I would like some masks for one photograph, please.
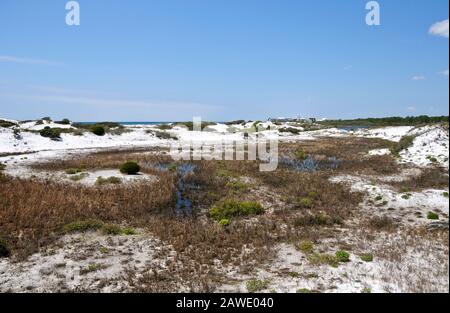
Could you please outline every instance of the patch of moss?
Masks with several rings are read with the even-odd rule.
[[[263,280],[254,279],[247,281],[246,284],[247,291],[251,293],[255,292],[260,291],[267,288],[269,286],[270,282],[269,280]]]

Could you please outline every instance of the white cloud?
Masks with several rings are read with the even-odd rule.
[[[445,76],[449,76],[449,70],[447,69],[448,70],[441,71],[440,74]]]
[[[411,80],[416,81],[424,80],[426,79],[425,76],[416,75],[418,76],[413,76],[411,79]]]
[[[42,59],[29,58],[25,58],[12,56],[0,55],[0,62],[7,62],[25,64],[47,65],[61,65],[61,63],[51,61]]]
[[[449,19],[439,22],[436,23],[431,26],[429,30],[429,33],[433,35],[440,36],[447,38],[449,38]]]

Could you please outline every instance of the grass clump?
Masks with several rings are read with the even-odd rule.
[[[105,235],[121,235],[123,232],[122,228],[120,226],[113,224],[104,224],[101,228],[101,232]]]
[[[123,227],[123,228],[118,225],[112,224],[103,224],[103,225],[100,230],[104,235],[110,235],[114,236],[123,235],[135,235],[138,233],[137,232],[134,228],[130,227]]]
[[[306,253],[308,254],[313,252],[313,243],[310,241],[302,241],[298,246],[298,248],[301,252]]]
[[[397,144],[393,145],[390,149],[391,153],[395,156],[399,156],[399,153],[404,150],[408,148],[412,145],[414,140],[416,136],[412,136],[406,135],[407,136],[403,136]]]
[[[73,175],[68,178],[73,181],[75,181],[73,182],[79,181],[83,179],[89,175],[88,173],[81,173],[77,175]]]
[[[361,260],[365,262],[372,262],[374,257],[373,258],[373,254],[371,253],[365,253],[361,255],[360,256]]]
[[[229,182],[225,185],[228,187],[234,192],[236,193],[240,193],[244,192],[248,190],[248,185],[242,182],[236,181],[233,181]]]
[[[295,292],[300,293],[308,294],[306,293],[311,293],[313,292],[309,289],[305,288],[301,288],[299,289]]]
[[[332,267],[336,267],[339,265],[339,261],[336,256],[331,255],[329,254],[325,254],[313,253],[308,255],[308,260],[311,264],[316,265],[328,265]]]
[[[69,168],[65,170],[65,173],[69,175],[72,175],[77,174],[84,171],[82,170],[84,169],[76,168]]]
[[[86,268],[80,269],[80,275],[83,275],[100,270],[100,269],[104,268],[104,266],[100,264],[89,264]]]
[[[443,197],[448,198],[449,198],[449,193],[447,192],[443,192],[442,195]],[[0,168],[1,170],[1,166],[0,164]]]
[[[220,226],[225,227],[229,225],[230,225],[231,221],[232,220],[228,219],[224,218],[225,219],[221,219],[218,223]]]
[[[437,213],[433,212],[428,212],[427,217],[427,219],[432,220],[437,220],[439,219],[439,215]]]
[[[63,226],[63,232],[66,233],[85,232],[90,231],[94,231],[99,229],[103,227],[103,222],[96,220],[92,219],[88,219],[90,220],[77,221],[67,224]]]
[[[137,174],[140,170],[140,166],[135,162],[125,162],[120,168],[120,172],[124,174],[133,175]]]
[[[350,260],[350,254],[348,252],[341,250],[340,250],[335,253],[336,259],[340,262],[349,262]]]
[[[325,213],[321,212],[320,213],[314,214],[307,214],[303,216],[295,218],[293,224],[295,227],[318,226],[331,226],[335,224],[342,224],[342,219],[339,217],[332,217]]]
[[[0,238],[0,258],[9,257],[10,255],[10,249],[9,249],[7,241],[1,237]]]
[[[269,285],[270,281],[268,280],[263,280],[253,279],[248,281],[247,280],[246,285],[247,291],[251,293],[260,291],[267,288]]]
[[[301,208],[311,208],[313,205],[313,200],[307,197],[299,199],[298,204]]]
[[[232,217],[239,216],[255,215],[263,213],[264,211],[263,207],[257,202],[251,201],[246,202],[242,202],[231,200],[226,200],[210,208],[209,215],[214,219],[219,221],[223,219],[228,219]]]
[[[108,178],[104,178],[100,176],[101,177],[98,177],[96,181],[96,185],[116,184],[121,184],[122,182],[122,180],[118,177],[112,176]]]
[[[301,150],[298,150],[294,152],[294,155],[296,159],[302,161],[306,160],[308,156],[305,151]]]

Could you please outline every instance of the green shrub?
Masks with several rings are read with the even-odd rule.
[[[123,233],[123,231],[121,227],[117,225],[113,224],[104,224],[101,228],[101,232],[106,235],[119,235]]]
[[[134,228],[130,227],[124,227],[122,230],[122,234],[127,235],[136,235],[137,233],[137,232]]]
[[[348,252],[341,250],[340,250],[335,253],[335,255],[336,257],[339,262],[349,262],[350,260],[350,254]]]
[[[305,288],[301,288],[296,291],[298,293],[311,293],[313,292],[309,289]]]
[[[379,195],[375,197],[375,201],[380,201],[384,198],[380,195]]]
[[[304,253],[312,253],[313,251],[313,243],[309,241],[303,241],[298,245],[298,249]]]
[[[58,121],[55,123],[66,125],[70,125],[70,123],[71,123],[69,119],[65,118],[63,120],[59,121]]]
[[[82,170],[84,169],[76,168],[69,168],[65,170],[65,173],[69,175],[72,175],[77,174],[84,171]]]
[[[362,291],[362,293],[371,293],[372,292],[371,288],[367,287],[364,287]]]
[[[250,201],[251,202],[240,202],[232,200],[226,200],[210,208],[209,213],[212,218],[219,221],[222,219],[228,219],[235,216],[243,216],[260,214],[264,212],[263,207],[259,203]]]
[[[360,255],[361,260],[365,262],[372,262],[373,260],[373,254],[371,253],[367,253]]]
[[[104,266],[100,264],[91,264],[86,267],[87,268],[80,269],[80,275],[83,275],[92,272],[97,271],[103,268],[104,268]]]
[[[100,229],[103,225],[103,222],[97,220],[91,219],[87,220],[77,221],[64,225],[63,228],[63,232],[67,233],[82,232],[92,231]]]
[[[229,225],[230,225],[231,222],[230,219],[229,219],[223,218],[225,219],[221,219],[218,223],[220,226],[225,227]]]
[[[238,193],[247,191],[248,189],[248,185],[242,182],[236,181],[232,181],[230,182],[229,182],[225,185],[228,187],[233,191]]]
[[[328,265],[334,267],[338,267],[339,263],[339,261],[336,256],[331,255],[327,254],[312,253],[307,256],[309,262],[314,265]]]
[[[313,206],[313,202],[312,199],[305,197],[307,198],[302,198],[298,201],[298,205],[302,208],[310,208]]]
[[[98,136],[102,136],[105,135],[106,132],[104,127],[99,125],[95,125],[91,127],[91,132]]]
[[[176,139],[170,135],[172,134],[162,131],[152,131],[152,132],[157,138],[162,139]]]
[[[10,249],[9,249],[7,241],[1,237],[0,238],[0,258],[9,257],[10,255]]]
[[[61,130],[57,128],[51,128],[48,126],[47,126],[39,132],[42,137],[44,137],[52,139],[56,139],[60,138]]]
[[[135,162],[125,162],[120,168],[120,172],[124,174],[133,175],[137,174],[140,170],[140,166]]]
[[[121,184],[122,182],[122,180],[118,177],[116,177],[112,176],[108,178],[104,178],[100,176],[101,177],[98,177],[96,181],[96,185],[116,184]]]
[[[79,173],[81,174],[69,176],[69,179],[75,182],[79,181],[83,179],[89,175],[88,173]]]
[[[305,151],[301,150],[298,150],[294,152],[294,155],[296,159],[302,161],[306,160],[308,156]]]
[[[444,197],[449,198],[449,193],[447,192],[443,192],[442,195]],[[0,166],[1,168],[1,164]]]
[[[439,215],[437,213],[433,212],[428,212],[427,217],[428,219],[433,220],[437,220],[439,219]]]
[[[247,291],[251,293],[255,292],[260,291],[267,288],[269,286],[270,282],[269,280],[263,280],[254,279],[247,281],[246,284]]]
[[[406,149],[410,147],[413,143],[413,142],[416,137],[417,136],[411,136],[405,135],[407,136],[403,136],[398,143],[391,147],[391,153],[396,156],[398,156],[401,151]]]
[[[296,128],[290,127],[283,127],[285,128],[281,128],[280,127],[279,132],[283,133],[288,132],[294,134],[299,134],[300,132],[300,130]]]

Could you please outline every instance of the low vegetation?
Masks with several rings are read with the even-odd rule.
[[[140,170],[141,169],[139,165],[135,162],[131,162],[131,161],[123,164],[120,168],[120,172],[124,174],[133,175],[137,174]]]
[[[257,202],[242,202],[231,200],[226,200],[210,208],[209,215],[214,219],[219,221],[223,219],[228,219],[232,217],[253,215],[262,214],[264,211],[263,207]]]
[[[98,177],[96,181],[96,185],[108,185],[112,184],[115,185],[120,184],[122,183],[122,179],[118,177],[113,176],[106,178],[104,178],[100,176],[101,177]]]
[[[39,132],[42,137],[44,137],[52,139],[59,139],[61,134],[61,130],[57,128],[51,128],[48,126],[47,126]]]
[[[9,257],[10,255],[10,249],[9,249],[7,241],[1,237],[0,238],[0,258]]]
[[[268,288],[270,281],[266,280],[263,280],[253,279],[246,282],[246,288],[248,292],[252,293],[260,291]]]

